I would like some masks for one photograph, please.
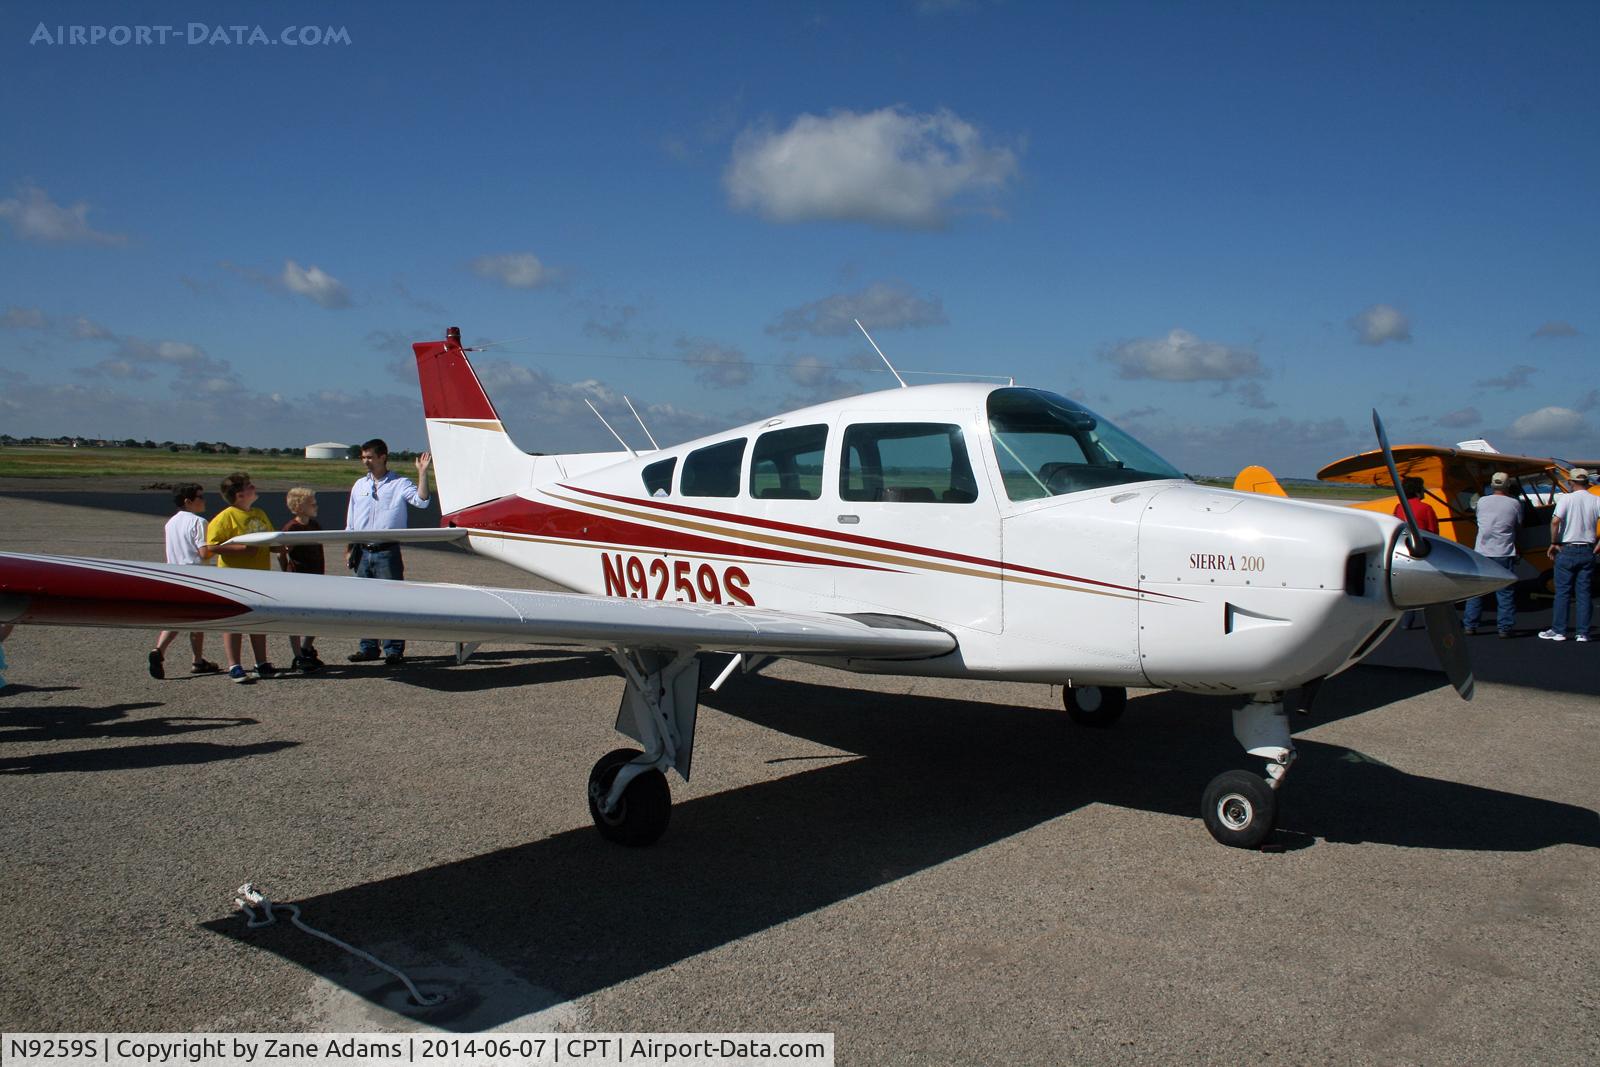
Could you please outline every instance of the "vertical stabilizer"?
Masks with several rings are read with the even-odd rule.
[[[461,346],[459,328],[450,327],[446,340],[414,343],[427,428],[442,511],[447,515],[469,506],[510,494],[528,486],[535,459],[518,448],[505,432],[495,408],[484,391]]]
[[[1233,487],[1236,491],[1251,492],[1282,497],[1286,498],[1287,494],[1269,470],[1262,466],[1254,465],[1243,468],[1236,477]]]

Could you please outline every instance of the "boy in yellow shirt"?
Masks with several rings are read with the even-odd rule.
[[[262,570],[270,570],[271,550],[266,547],[223,544],[231,538],[246,533],[270,532],[275,529],[265,512],[253,506],[258,494],[247,473],[239,472],[228,476],[221,482],[221,494],[228,506],[210,521],[207,527],[207,540],[211,553],[217,557],[218,566]],[[242,634],[225,632],[222,640],[229,664],[228,675],[234,682],[247,683],[252,680],[241,664]],[[265,634],[251,634],[256,677],[266,679],[273,676],[274,670],[267,658],[267,639]]]

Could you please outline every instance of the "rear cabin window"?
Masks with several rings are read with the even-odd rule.
[[[699,449],[688,454],[684,462],[680,491],[685,496],[716,497],[734,497],[739,495],[741,470],[746,439],[740,438]]]
[[[645,490],[648,496],[654,497],[670,495],[673,477],[677,463],[677,457],[655,462],[643,467],[642,478]]]
[[[845,431],[840,473],[840,495],[844,500],[915,503],[971,503],[977,499],[977,488],[960,426],[929,423],[854,424]]]
[[[753,448],[750,478],[750,494],[757,499],[790,499],[813,500],[820,498],[823,478],[823,462],[827,436],[827,426],[815,425],[774,430],[758,437]]]

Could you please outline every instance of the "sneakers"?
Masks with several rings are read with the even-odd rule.
[[[1500,639],[1512,639],[1516,635],[1511,631],[1501,631],[1496,635]]]
[[[399,653],[389,653],[384,656],[385,665],[388,667],[396,667],[403,664],[403,655]]]
[[[1476,636],[1479,632],[1479,628],[1475,626],[1464,627],[1463,631],[1466,636]]]
[[[313,656],[295,656],[292,665],[293,669],[309,674],[319,671],[325,666],[321,661]]]
[[[348,655],[347,660],[351,663],[373,661],[379,659],[382,654],[376,649],[364,649]]]
[[[1551,629],[1539,632],[1538,637],[1542,639],[1560,642],[1567,639],[1565,634]],[[1587,640],[1587,635],[1581,639]]]
[[[256,676],[262,680],[266,680],[274,677],[277,672],[270,662],[263,662],[256,665],[255,672]]]
[[[192,664],[191,669],[191,673],[196,675],[214,673],[218,673],[222,669],[216,663],[204,659],[200,659]]]
[[[228,676],[233,682],[241,684],[250,684],[253,680],[241,665],[236,664],[231,666],[228,672]]]
[[[164,679],[164,669],[162,653],[153,650],[148,653],[148,670],[151,677],[158,680]]]
[[[1575,640],[1578,642],[1587,642],[1590,640],[1590,636],[1586,633],[1580,633],[1575,636]]]

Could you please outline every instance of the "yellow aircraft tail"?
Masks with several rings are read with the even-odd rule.
[[[1270,471],[1263,466],[1251,465],[1241,470],[1236,477],[1233,487],[1235,491],[1251,492],[1282,497],[1286,498],[1287,494]]]

